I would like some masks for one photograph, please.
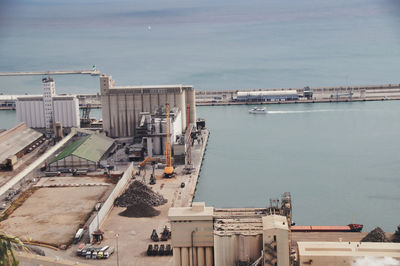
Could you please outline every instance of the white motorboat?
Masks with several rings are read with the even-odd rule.
[[[254,107],[250,110],[249,109],[249,113],[252,114],[267,114],[266,108]]]

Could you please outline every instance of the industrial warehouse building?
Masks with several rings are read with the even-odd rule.
[[[35,128],[45,128],[46,126],[44,112],[44,104],[42,96],[24,96],[18,98],[16,105],[17,117],[18,122],[25,122],[28,127]],[[78,99],[74,96],[70,96],[58,95],[53,97],[54,119],[55,122],[60,122],[64,128],[76,127],[80,127],[79,108],[79,104]]]
[[[93,171],[97,169],[99,165],[100,160],[108,156],[108,152],[112,149],[114,141],[106,136],[98,134],[92,134],[80,138],[72,143],[68,146],[49,163],[48,166],[50,171],[56,171],[60,169],[69,169],[86,168],[89,170]]]
[[[210,207],[206,207],[204,203],[193,202],[191,207],[174,207],[169,209],[168,217],[171,224],[171,238],[173,250],[174,266],[188,266],[192,265],[205,266],[258,265],[280,266],[297,265],[303,266],[308,265],[320,266],[331,265],[354,265],[357,259],[365,257],[378,259],[390,258],[396,261],[400,260],[400,243],[382,243],[360,242],[326,242],[322,241],[318,242],[299,241],[291,244],[292,239],[289,219],[276,209],[272,207],[266,208],[217,209]],[[296,255],[292,254],[296,248]]]
[[[140,119],[138,127],[136,129],[136,135],[135,137],[142,140],[143,147],[146,151],[148,156],[161,155],[165,154],[165,147],[167,139],[167,132],[165,108],[158,108],[160,109],[152,114],[146,113],[141,113],[139,117]],[[170,110],[170,143],[175,143],[178,138],[182,133],[182,117],[179,108],[175,107]]]
[[[29,128],[46,129],[46,133],[52,134],[53,130],[54,123],[60,123],[63,128],[80,127],[79,108],[79,101],[75,95],[55,95],[55,81],[51,78],[42,78],[43,90],[43,95],[35,96],[23,96],[17,98],[16,106],[17,120],[20,122],[25,122]]]
[[[191,265],[206,266],[216,266],[249,265],[246,263],[264,262],[264,265],[289,265],[289,229],[286,217],[278,215],[261,215],[256,213],[261,211],[253,208],[245,209],[215,209],[212,207],[207,207],[202,203],[194,202],[191,207],[170,208],[168,215],[171,224],[174,265],[187,266]]]
[[[27,127],[25,123],[22,123],[0,134],[0,169],[13,170],[14,165],[17,163],[18,159],[35,148],[43,142],[43,134]]]
[[[296,90],[272,90],[268,91],[241,91],[237,92],[237,101],[250,102],[254,102],[275,101],[298,100],[299,96]]]
[[[192,86],[178,85],[144,86],[115,86],[115,83],[111,76],[103,75],[100,78],[101,99],[102,107],[103,128],[107,135],[114,138],[129,137],[135,137],[137,134],[137,128],[139,125],[141,117],[141,113],[146,112],[152,115],[159,107],[163,107],[168,102],[172,110],[175,106],[179,110],[181,119],[181,130],[185,130],[187,114],[186,116],[187,104],[190,109],[190,124],[196,124],[195,92]]]

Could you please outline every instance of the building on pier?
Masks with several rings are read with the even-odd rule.
[[[290,90],[281,90],[259,91],[238,91],[237,94],[237,101],[250,102],[255,102],[274,101],[299,100],[299,95],[296,90],[292,89],[292,90],[288,89]]]
[[[25,122],[28,127],[38,129],[45,129],[47,134],[51,135],[54,130],[55,123],[60,123],[63,128],[80,127],[79,108],[79,101],[75,95],[56,95],[55,90],[55,81],[51,78],[45,78],[42,80],[43,88],[43,95],[21,96],[17,98],[16,108],[17,118],[18,122]]]
[[[143,86],[115,86],[115,83],[111,76],[101,74],[100,79],[101,99],[102,107],[103,129],[109,137],[117,138],[130,137],[134,137],[138,134],[136,130],[140,122],[140,114],[144,112],[153,113],[160,107],[164,107],[166,103],[170,104],[171,108],[177,107],[181,115],[181,129],[185,131],[186,125],[186,106],[190,105],[190,124],[196,124],[195,91],[192,86],[182,85],[165,85]]]
[[[165,110],[166,109],[161,107],[152,114],[145,112],[139,114],[139,124],[136,128],[135,143],[141,143],[147,154],[149,156],[161,155],[165,154],[165,146],[167,142],[167,120]],[[175,107],[170,110],[170,141],[174,146],[174,154],[176,154],[175,149],[175,144],[182,134],[182,119],[181,112],[178,107]]]
[[[250,265],[257,262],[267,262],[263,265],[289,265],[289,240],[288,236],[289,230],[287,217],[278,215],[268,215],[266,209],[257,209],[253,208],[245,209],[215,209],[212,207],[205,207],[204,203],[194,202],[191,207],[170,208],[168,217],[171,223],[173,252],[174,258],[174,265],[187,266],[191,265],[206,266]]]
[[[336,233],[328,232],[312,232],[310,236],[292,236],[297,233],[291,231],[291,215],[285,215],[287,208],[285,198],[288,194],[283,194],[282,206],[272,204],[267,208],[217,209],[205,206],[204,202],[193,202],[191,207],[174,207],[169,209],[168,217],[171,224],[171,241],[173,249],[173,258],[175,266],[188,266],[192,265],[205,266],[226,266],[237,265],[268,266],[311,265],[317,266],[334,265],[353,265],[358,258],[371,257],[379,260],[389,257],[394,261],[393,265],[397,265],[400,260],[400,243],[381,243],[359,242],[364,234],[353,232]]]

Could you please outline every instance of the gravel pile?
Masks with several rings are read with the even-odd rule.
[[[118,214],[121,216],[128,217],[151,217],[158,216],[160,213],[161,212],[155,209],[151,206],[145,203],[139,203],[137,204],[133,204],[126,208],[126,210]]]
[[[125,192],[114,201],[114,205],[121,207],[126,207],[130,206],[134,204],[146,204],[150,206],[158,206],[166,203],[167,201],[162,195],[154,191],[143,183],[139,181],[135,180],[128,188]]]
[[[397,228],[397,230],[394,234],[392,240],[392,242],[400,243],[400,223]]]
[[[388,240],[385,235],[384,231],[379,227],[377,227],[373,230],[366,236],[360,241],[362,242],[388,242]]]

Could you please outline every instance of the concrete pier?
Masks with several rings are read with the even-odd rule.
[[[253,102],[240,102],[234,101],[239,90],[212,90],[208,91],[202,90],[195,92],[196,102],[196,106],[240,105],[246,105],[250,104],[254,105],[263,104],[278,104],[315,103],[338,102],[382,101],[383,100],[400,100],[400,84],[388,84],[384,85],[361,86],[345,87],[334,87],[310,88],[313,93],[313,99],[300,98],[299,100],[287,101],[275,101]],[[80,108],[101,108],[101,96],[98,94],[77,94]],[[0,95],[0,110],[11,110],[15,109],[15,103],[18,95]],[[343,97],[343,94],[347,94],[351,91],[353,93],[352,97]],[[304,93],[304,89],[296,89],[300,96]],[[260,89],[245,89],[239,91],[256,91]],[[287,89],[262,89],[277,91]],[[158,97],[152,97],[152,101]],[[19,95],[22,96],[31,96],[29,95]],[[4,73],[0,73],[1,77]]]
[[[307,99],[302,97],[304,93],[304,88],[288,88],[272,89],[268,88],[256,89],[220,90],[196,91],[196,106],[203,106],[226,105],[266,104],[298,103],[338,102],[346,102],[369,101],[392,100],[400,100],[400,84],[387,84],[383,85],[356,86],[330,87],[318,87],[310,88],[313,94],[312,99]],[[299,96],[299,100],[265,101],[260,102],[246,101],[236,101],[237,96],[239,91],[244,92],[273,91],[278,93],[285,90],[296,90]]]
[[[198,160],[195,160],[197,164],[195,166],[194,164],[195,171],[192,175],[192,177],[190,180],[190,190],[189,197],[188,206],[191,206],[192,203],[194,198],[196,189],[202,166],[206,149],[208,141],[208,138],[210,133],[208,129],[206,129],[202,131],[203,146],[202,144],[201,147],[201,152],[199,153],[200,157]]]
[[[383,97],[379,97],[357,98],[352,98],[328,99],[330,98],[320,99],[306,100],[306,99],[291,101],[271,101],[239,102],[226,101],[214,102],[197,102],[195,106],[214,106],[237,105],[259,105],[282,104],[287,104],[310,103],[321,103],[344,102],[356,102],[375,101],[396,100],[400,100],[400,96],[384,96]]]
[[[42,75],[62,75],[81,74],[88,74],[94,76],[99,76],[101,72],[98,70],[66,70],[64,71],[41,71],[21,72],[4,72],[0,73],[0,76],[23,76]]]

